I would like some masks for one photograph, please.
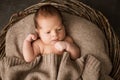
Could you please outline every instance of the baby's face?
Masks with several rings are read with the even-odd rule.
[[[57,16],[48,16],[50,17],[39,16],[37,20],[38,22],[38,24],[40,28],[36,30],[39,35],[40,39],[46,44],[54,44],[58,41],[63,40],[65,37],[65,30],[64,26],[61,21],[61,19]]]

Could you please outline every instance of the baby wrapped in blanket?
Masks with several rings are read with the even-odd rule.
[[[50,5],[43,5],[45,6],[41,6],[39,9],[35,14],[34,20],[35,22],[35,27],[36,35],[35,33],[31,34],[28,35],[24,41],[23,46],[23,56],[26,62],[31,62],[39,55],[53,54],[60,55],[67,54],[63,52],[67,52],[70,56],[70,61],[73,60],[77,60],[75,59],[80,58],[80,48],[76,45],[71,37],[67,35],[66,34],[64,25],[62,21],[62,16],[60,12],[54,7]],[[77,65],[76,69],[80,70],[79,73],[73,72],[74,75],[70,75],[69,70],[69,68],[67,72],[67,68],[71,67],[75,64],[70,65],[67,67],[69,65],[63,67],[62,65],[59,69],[60,71],[62,66],[62,70],[59,75],[67,76],[69,75],[70,76],[65,78],[67,79],[65,79],[61,78],[63,76],[60,76],[60,79],[61,80],[76,80],[81,78],[82,70],[83,72],[84,62],[84,58],[81,58],[81,60],[76,61],[79,65],[80,63],[79,68]],[[89,71],[91,68],[91,72],[94,72],[89,74],[92,74],[90,75],[91,77],[93,76],[95,77],[90,80],[98,80],[99,76],[100,67],[100,63],[97,59],[92,56],[89,56],[88,61],[87,67],[88,66],[89,66],[88,69]],[[60,62],[62,63],[60,64],[69,63],[69,59],[68,62],[63,62],[66,61],[66,60],[62,59],[65,60]],[[73,69],[71,68],[74,72],[74,67]],[[59,78],[59,76],[58,75],[58,80]],[[69,77],[71,76],[73,76],[74,77]],[[70,62],[71,63],[75,62],[73,61],[74,62]],[[65,67],[65,71],[64,69]],[[76,76],[78,77],[75,77]]]
[[[49,8],[43,10],[41,15],[38,10],[34,19],[36,28],[35,29],[37,34],[31,34],[26,37],[25,34],[26,36],[27,31],[31,31],[32,30],[34,25],[32,24],[33,22],[31,18],[32,17],[33,19],[33,15],[31,15],[20,21],[20,23],[15,24],[8,32],[6,42],[6,57],[1,61],[0,62],[0,76],[2,80],[37,80],[82,80],[80,79],[87,80],[110,80],[112,79],[108,76],[111,70],[111,64],[109,59],[106,53],[107,49],[104,39],[104,37],[98,28],[89,22],[81,18],[75,17],[77,16],[72,16],[68,14],[63,16],[64,19],[67,19],[65,25],[67,25],[68,26],[64,27],[60,13],[56,12],[56,9],[52,6],[46,4],[46,8],[48,6]],[[67,28],[68,32],[72,37],[72,38],[67,35],[64,28]],[[24,57],[25,61],[30,62],[28,63],[24,62],[21,58],[22,55]],[[52,7],[55,11],[51,12],[52,11],[48,9],[51,8]],[[74,43],[73,38],[75,41],[79,46],[79,47]],[[46,13],[46,11],[51,11],[49,12],[51,13]],[[102,63],[101,68],[100,67],[100,63]],[[22,48],[23,50],[23,54],[21,54],[22,52]],[[92,54],[93,56],[89,55],[87,54]],[[23,41],[24,39],[24,43],[23,45]],[[18,58],[15,57],[20,57]]]

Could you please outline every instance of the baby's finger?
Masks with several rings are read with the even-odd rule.
[[[31,36],[32,36],[32,40],[36,40],[37,38],[37,34],[36,33],[32,33]]]
[[[32,38],[32,40],[36,40],[37,38],[37,36],[33,35]]]
[[[60,48],[56,43],[55,48],[58,50],[60,50]]]
[[[63,50],[61,46],[55,46],[56,49],[60,51],[62,51]]]
[[[62,51],[62,48],[59,46],[56,48],[60,51]]]

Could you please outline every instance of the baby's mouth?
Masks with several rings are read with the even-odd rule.
[[[52,40],[51,43],[54,44],[60,40]]]

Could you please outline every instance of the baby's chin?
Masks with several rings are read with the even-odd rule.
[[[49,42],[45,44],[51,45],[55,45],[58,41],[64,41],[64,37],[63,39],[56,40],[52,40]]]
[[[62,39],[55,40],[49,41],[51,42],[49,43],[53,45],[60,41],[63,41],[64,39],[63,37]]]

